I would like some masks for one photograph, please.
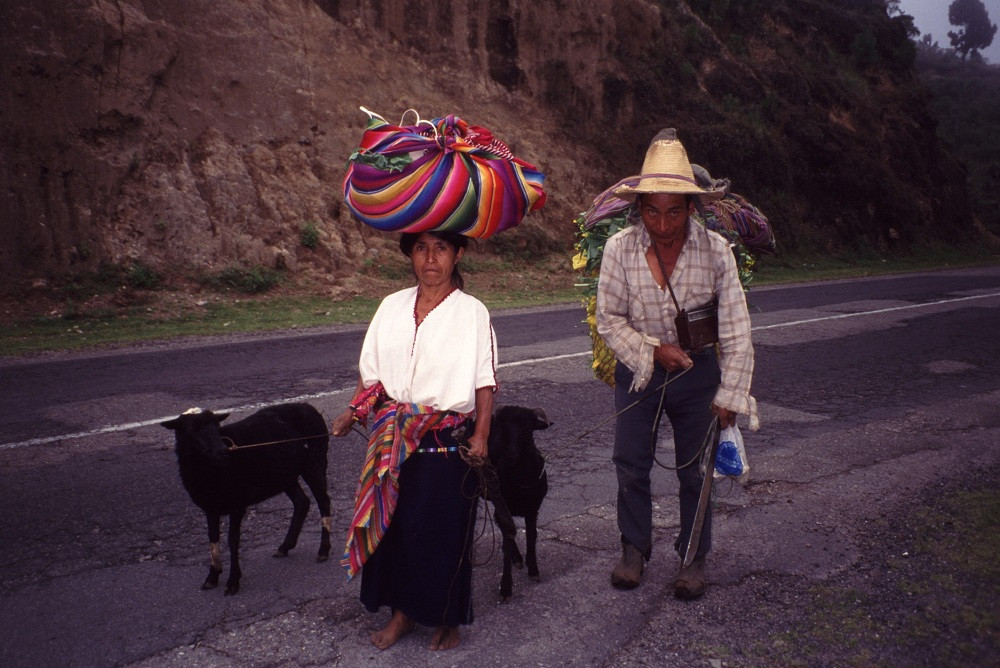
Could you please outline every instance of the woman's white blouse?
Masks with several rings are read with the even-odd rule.
[[[413,287],[389,295],[381,303],[369,326],[361,351],[359,369],[364,386],[368,388],[380,380],[391,398],[399,401],[427,405],[441,411],[472,412],[475,407],[475,390],[484,387],[496,387],[496,344],[488,310],[479,300],[456,289],[429,313],[417,328],[415,320],[417,288]]]

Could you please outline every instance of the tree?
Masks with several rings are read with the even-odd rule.
[[[961,56],[964,61],[970,52],[974,55],[978,55],[978,50],[983,49],[991,45],[997,29],[997,24],[991,24],[986,8],[981,0],[954,0],[949,7],[948,17],[951,24],[961,28],[956,31],[947,33],[951,41],[951,45]]]

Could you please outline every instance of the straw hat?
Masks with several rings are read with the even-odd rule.
[[[616,197],[631,202],[635,200],[636,195],[646,193],[687,194],[699,196],[703,203],[720,199],[725,194],[722,189],[706,190],[698,185],[685,149],[673,128],[668,128],[660,131],[653,139],[647,150],[640,175],[626,179],[623,183],[613,191]]]

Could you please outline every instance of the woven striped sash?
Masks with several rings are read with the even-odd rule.
[[[360,392],[350,404],[356,409],[355,417],[364,424],[369,415],[374,415],[367,452],[356,494],[355,509],[344,553],[340,563],[347,571],[348,580],[354,577],[374,551],[388,528],[397,503],[399,471],[406,458],[416,450],[421,438],[430,430],[459,426],[468,416],[452,412],[442,412],[421,404],[397,402],[387,396],[381,382]]]

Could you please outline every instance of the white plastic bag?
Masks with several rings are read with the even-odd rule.
[[[734,425],[721,430],[715,464],[714,477],[719,478],[726,476],[743,477],[748,473],[749,468],[742,437],[738,427]]]

